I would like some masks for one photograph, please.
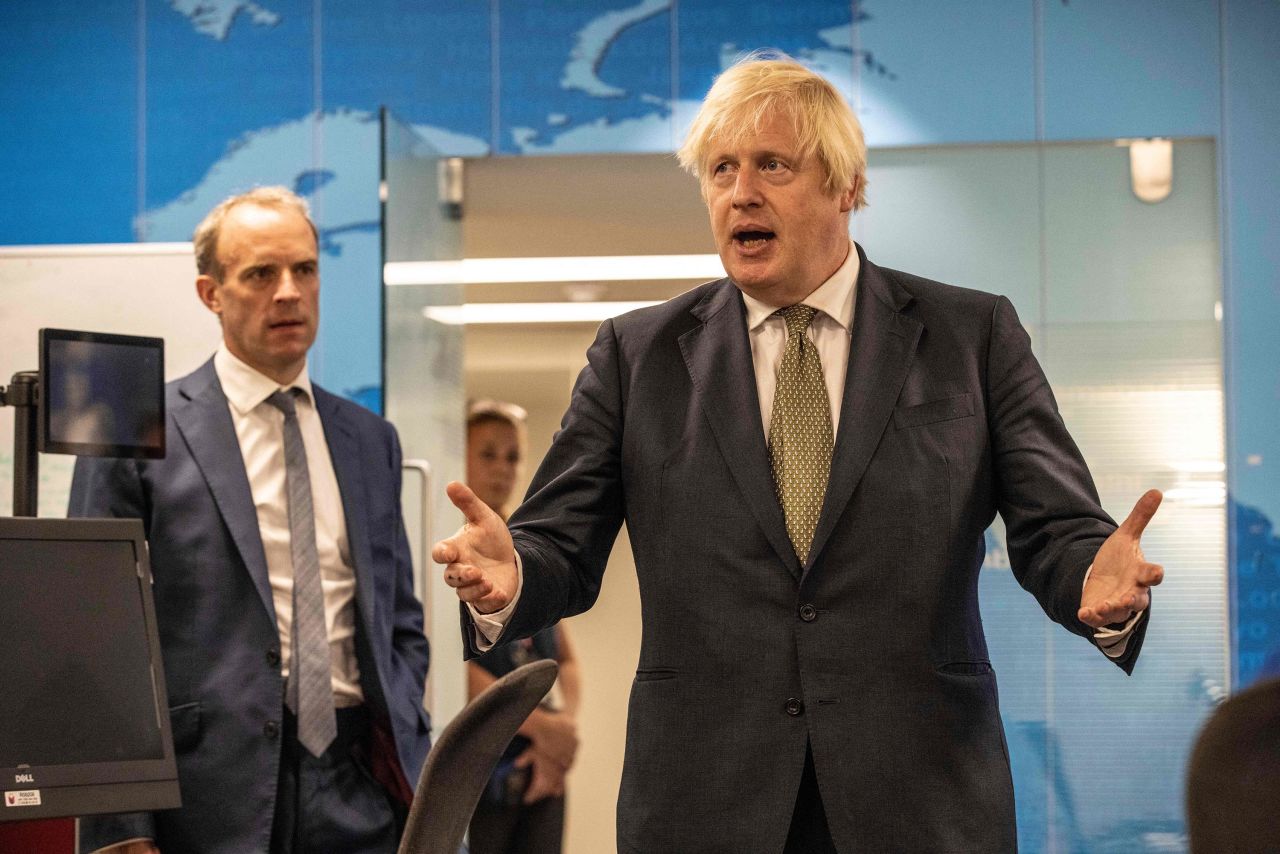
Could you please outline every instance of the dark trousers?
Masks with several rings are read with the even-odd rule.
[[[507,805],[495,803],[482,797],[477,806],[470,825],[468,841],[471,854],[558,854],[562,850],[565,804],[564,797],[545,798],[530,804]]]
[[[396,854],[403,821],[402,810],[394,809],[385,789],[370,775],[368,757],[369,720],[365,707],[337,709],[338,735],[323,756],[313,757],[296,739],[296,718],[285,708],[279,775],[270,854],[326,854],[331,851],[346,854]]]
[[[830,833],[825,812],[816,778],[811,749],[807,747],[805,765],[783,854],[838,854]]]

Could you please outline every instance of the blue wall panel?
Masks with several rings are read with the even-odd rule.
[[[1263,0],[1231,1],[1225,6],[1224,119],[1224,245],[1226,252],[1228,470],[1233,512],[1236,654],[1238,685],[1246,685],[1262,674],[1280,675],[1280,541],[1275,530],[1280,518],[1280,279],[1280,218],[1277,214],[1280,191],[1280,156],[1276,155],[1280,131],[1280,4]]]
[[[497,25],[500,79],[498,151],[502,154],[607,151],[663,151],[671,149],[670,97],[672,85],[670,0],[648,0],[616,8],[580,1],[554,4],[501,3]]]
[[[374,111],[385,105],[427,137],[454,137],[450,151],[469,155],[485,153],[493,132],[491,105],[493,86],[490,5],[472,0],[432,0],[429,14],[422,14],[420,4],[391,0],[369,0],[359,3],[323,3],[320,24],[320,95],[325,109]]]
[[[856,25],[862,58],[857,102],[869,145],[882,146],[969,142],[1024,141],[1035,139],[1035,77],[1032,3],[983,0],[979,2],[941,3],[926,1],[863,3],[865,17]]]
[[[314,110],[313,85],[312,4],[306,0],[271,3],[271,17],[243,14],[211,21],[177,13],[167,2],[148,2],[145,45],[147,124],[145,151],[147,174],[147,212],[161,212],[206,178],[208,171],[239,147],[261,144],[260,135],[268,129],[305,118]],[[258,183],[283,183],[313,162],[311,145],[289,151],[290,169],[278,172],[283,158],[275,157],[269,168],[237,175],[243,188]],[[187,240],[204,211],[191,211],[185,220],[169,210],[151,222],[143,237],[150,240]],[[243,167],[251,162],[243,155],[235,161]]]
[[[1043,6],[1044,129],[1047,139],[1096,139],[1122,137],[1216,135],[1219,121],[1219,4],[1202,0],[1062,0],[1038,0]]]
[[[136,3],[123,0],[86,4],[72,0],[51,0],[41,3],[0,3],[0,170],[0,243],[15,244],[61,242],[127,242],[133,239],[131,224],[138,202],[138,25]]]

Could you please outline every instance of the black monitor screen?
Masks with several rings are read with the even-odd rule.
[[[7,794],[26,792],[27,811],[15,796],[13,806],[0,807],[0,820],[153,808],[136,802],[137,786],[154,788],[175,777],[166,696],[141,525],[137,520],[0,519],[0,629],[6,648],[0,662],[0,786]],[[114,798],[125,793],[122,805]]]
[[[122,632],[119,627],[145,625],[130,542],[82,541],[71,554],[58,542],[0,540],[0,565],[4,565],[4,597],[0,601],[0,622],[14,646],[0,660],[0,685],[23,686],[23,690],[0,692],[0,722],[0,755],[30,764],[58,764],[70,757],[78,761],[100,761],[124,758],[164,758],[150,676],[150,660],[144,631]],[[41,602],[56,602],[60,619],[52,620]]]
[[[164,456],[163,339],[44,328],[40,332],[41,417],[39,423],[39,450],[48,453],[66,453],[79,455],[158,458]]]

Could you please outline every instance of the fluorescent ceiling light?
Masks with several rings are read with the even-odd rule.
[[[477,284],[486,283],[578,282],[699,279],[707,280],[724,277],[724,269],[717,254],[692,255],[644,255],[501,258],[470,258],[448,261],[394,262],[384,265],[384,280],[387,285]]]
[[[1163,491],[1165,499],[1189,506],[1220,506],[1225,504],[1226,494],[1226,482],[1218,481],[1196,483],[1169,488]]]
[[[1198,459],[1171,461],[1170,466],[1177,471],[1189,473],[1221,473],[1226,471],[1225,463],[1220,460]]]
[[[192,242],[141,242],[137,243],[103,244],[61,244],[0,246],[0,257],[76,257],[123,256],[192,255]]]
[[[451,325],[530,323],[554,323],[599,322],[635,309],[656,305],[660,301],[601,301],[597,302],[493,303],[473,303],[450,306],[428,306],[421,311],[427,319]]]

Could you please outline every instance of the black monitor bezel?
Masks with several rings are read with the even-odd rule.
[[[43,328],[39,330],[39,412],[37,432],[38,450],[43,453],[53,453],[86,456],[159,459],[165,456],[165,422],[166,414],[164,390],[164,341],[160,338],[65,329]],[[50,434],[50,422],[52,409],[48,404],[50,400],[50,366],[49,347],[53,341],[67,341],[123,345],[157,350],[159,357],[159,367],[155,392],[159,405],[160,428],[157,432],[159,445],[145,445],[68,442],[53,439]]]
[[[41,804],[9,808],[0,803],[0,822],[97,814],[145,811],[173,808],[181,805],[160,642],[152,592],[152,578],[142,522],[137,519],[43,519],[24,517],[0,517],[0,538],[21,540],[92,541],[131,542],[137,565],[137,581],[142,604],[152,676],[153,702],[164,754],[162,759],[117,760],[75,764],[0,766],[0,792],[40,790]]]

